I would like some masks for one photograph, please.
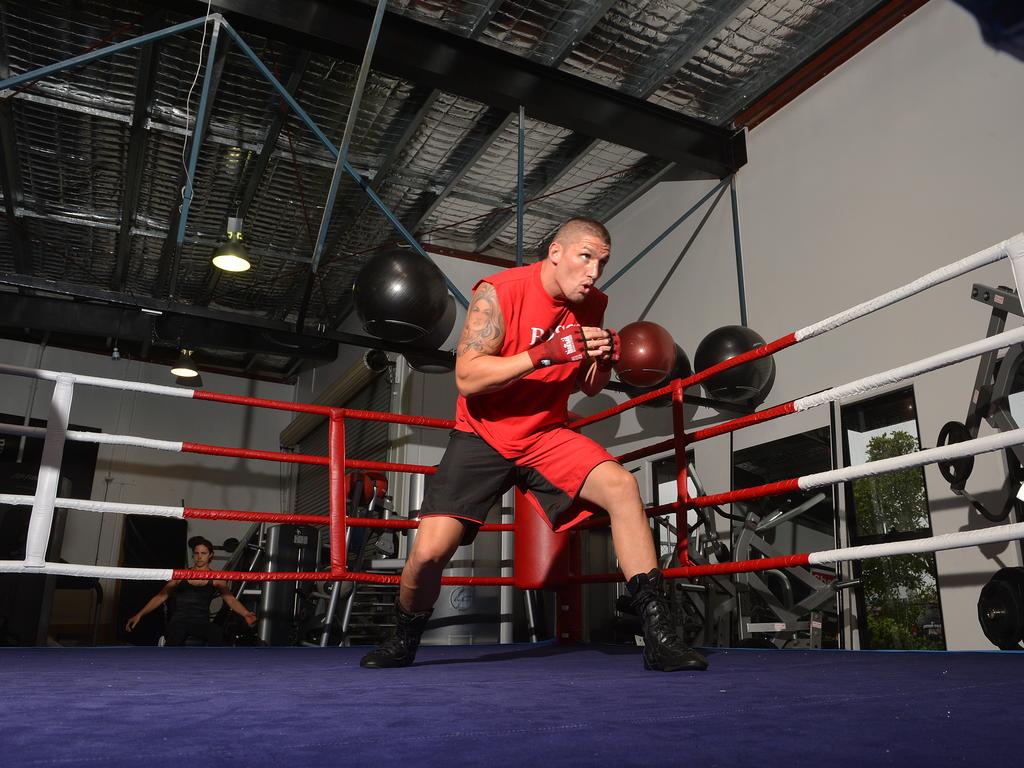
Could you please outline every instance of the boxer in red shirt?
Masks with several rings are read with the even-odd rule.
[[[362,659],[362,667],[398,667],[412,665],[421,636],[440,591],[442,572],[458,547],[473,540],[488,511],[512,485],[517,485],[557,532],[572,526],[592,514],[574,507],[577,499],[608,511],[614,547],[634,608],[644,621],[644,667],[666,671],[706,669],[707,661],[677,638],[662,586],[650,527],[635,479],[598,443],[567,428],[569,396],[577,385],[588,395],[595,395],[607,382],[617,355],[617,333],[601,328],[608,298],[594,286],[609,259],[611,239],[602,223],[582,217],[569,220],[558,230],[545,258],[532,265],[510,269],[476,283],[457,350],[456,377],[458,392],[456,426],[436,474],[428,477],[417,536],[402,573],[394,637]]]

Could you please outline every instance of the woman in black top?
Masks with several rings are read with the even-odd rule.
[[[256,616],[232,595],[225,581],[210,579],[205,580],[171,580],[135,614],[126,622],[126,631],[131,632],[142,617],[151,612],[166,602],[173,592],[175,596],[175,609],[165,629],[165,644],[169,646],[183,645],[188,636],[202,638],[210,645],[222,645],[223,633],[220,626],[209,621],[210,602],[219,595],[231,609],[243,617],[250,627],[256,622]],[[201,538],[193,542],[192,551],[195,570],[210,570],[209,566],[214,546],[207,540]]]

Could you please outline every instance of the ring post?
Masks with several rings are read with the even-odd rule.
[[[559,642],[578,642],[582,635],[582,615],[580,605],[582,591],[579,584],[571,583],[569,577],[580,573],[580,547],[579,536],[570,531],[555,532],[543,515],[517,487],[514,502],[515,529],[513,541],[513,584],[521,590],[547,589],[555,591],[556,607],[556,637]]]
[[[53,515],[59,485],[60,471],[73,394],[73,379],[61,375],[57,379],[52,395],[34,501],[27,534],[25,565],[29,567],[45,567],[45,559],[51,531]]]
[[[570,581],[559,586],[556,591],[557,610],[556,619],[556,638],[558,643],[580,643],[584,641],[583,633],[584,615],[582,583]],[[582,572],[582,550],[581,533],[577,531],[566,531],[568,538],[566,552],[567,577],[578,577]]]
[[[343,411],[339,409],[332,409],[329,418],[329,500],[330,522],[331,572],[335,577],[344,574],[346,567],[346,496],[345,479],[346,475],[345,434]]]
[[[677,537],[676,548],[680,565],[689,563],[688,550],[688,463],[686,450],[687,438],[684,428],[684,393],[681,379],[675,379],[672,383],[673,427],[675,456],[677,471],[677,499],[681,504],[675,518]]]

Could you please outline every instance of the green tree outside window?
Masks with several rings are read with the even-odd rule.
[[[861,575],[870,648],[941,649],[945,647],[934,570],[934,554],[922,554],[872,559],[863,561]],[[928,527],[928,511],[923,471],[919,467],[904,471],[853,481],[856,526],[860,536],[883,535],[915,531]],[[914,452],[918,449],[917,439],[906,431],[899,430],[872,437],[867,444],[866,459],[870,462]]]

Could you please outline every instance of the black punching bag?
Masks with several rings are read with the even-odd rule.
[[[454,365],[454,356],[448,361],[439,360],[437,356],[428,353],[439,349],[449,337],[454,327],[457,316],[457,309],[454,297],[449,294],[445,311],[438,322],[426,335],[412,342],[412,346],[429,351],[425,354],[418,354],[412,351],[408,351],[403,353],[410,366],[418,372],[435,374],[452,372]]]
[[[762,403],[774,382],[775,364],[771,357],[762,357],[721,372],[704,381],[703,385],[710,398],[737,404]],[[764,339],[752,329],[738,325],[729,325],[714,330],[703,339],[697,349],[694,359],[696,370],[700,372],[754,349],[765,345]]]
[[[408,342],[422,337],[431,331],[441,320],[447,308],[448,294],[443,274],[435,264],[418,253],[407,249],[391,249],[377,254],[370,258],[359,271],[353,286],[353,294],[355,309],[365,331],[374,336],[391,341]]]

